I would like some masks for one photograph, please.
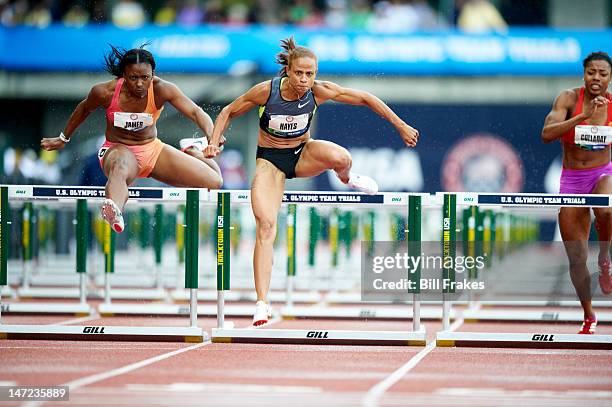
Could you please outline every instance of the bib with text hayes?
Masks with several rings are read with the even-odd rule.
[[[268,127],[268,131],[273,134],[292,136],[303,131],[309,124],[309,114],[302,114],[300,115],[271,115]]]

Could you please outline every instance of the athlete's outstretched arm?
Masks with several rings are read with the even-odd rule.
[[[63,132],[65,138],[70,139],[73,133],[78,127],[89,115],[94,110],[103,105],[106,93],[106,84],[100,83],[102,84],[97,84],[92,87],[86,99],[80,102],[72,113],[68,120]],[[48,151],[62,149],[65,145],[64,140],[63,142],[58,135],[58,137],[46,138],[41,139],[41,147]]]
[[[604,96],[597,96],[587,105],[582,113],[568,119],[567,118],[568,113],[576,102],[576,96],[574,91],[570,90],[564,90],[558,95],[553,104],[552,109],[546,117],[543,129],[542,128],[541,137],[544,143],[549,143],[562,137],[566,133],[585,120],[591,117],[596,111],[598,107],[606,105],[608,101]]]
[[[173,83],[162,80],[161,95],[163,99],[167,101],[186,117],[193,121],[204,133],[205,136],[210,140],[213,130],[213,122],[210,116],[200,107],[188,97]]]
[[[256,106],[265,104],[268,98],[270,91],[270,80],[256,85],[222,109],[215,122],[211,141],[204,151],[204,155],[209,159],[220,154],[219,143],[231,120],[247,112]]]
[[[374,95],[368,92],[355,89],[347,88],[342,87],[334,83],[325,81],[316,81],[314,86],[313,91],[319,104],[328,100],[332,100],[353,105],[365,105],[395,126],[404,142],[411,147],[415,147],[419,136],[419,132],[407,124],[380,99]]]

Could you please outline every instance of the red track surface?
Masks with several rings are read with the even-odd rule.
[[[70,403],[54,402],[48,406],[73,405],[212,405],[263,405],[267,406],[336,405],[396,406],[405,405],[434,406],[573,405],[612,406],[612,351],[406,347],[227,344],[209,344],[112,342],[0,340],[0,381],[24,385],[54,385],[71,384]],[[377,321],[294,320],[275,323],[272,328],[410,330],[411,322]],[[579,327],[572,324],[466,323],[459,327],[459,331],[575,333]],[[111,317],[73,323],[83,325],[186,326],[187,318]],[[75,319],[71,317],[2,316],[3,323],[56,323]],[[437,322],[425,322],[429,341],[442,325]],[[215,324],[215,320],[200,318],[200,325],[209,331]],[[612,326],[601,325],[597,332],[612,334]],[[235,319],[236,327],[243,327],[251,322],[245,319]],[[166,355],[179,349],[182,353]],[[403,367],[401,374],[392,374]]]

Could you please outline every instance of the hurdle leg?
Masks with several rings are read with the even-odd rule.
[[[185,247],[186,251],[185,272],[185,288],[190,290],[190,327],[197,327],[197,299],[198,277],[198,261],[199,255],[198,251],[199,213],[199,190],[187,190],[186,214]]]
[[[83,305],[87,300],[86,274],[87,270],[87,252],[88,230],[88,224],[87,220],[88,216],[87,201],[84,199],[77,199],[77,206],[76,233],[77,248],[76,252],[77,260],[77,273],[79,273],[80,287],[80,301]]]
[[[330,271],[327,282],[330,284],[329,293],[334,293],[338,292],[339,268],[339,218],[340,214],[338,209],[334,208],[330,213],[329,218],[329,231],[328,233],[331,256]]]
[[[194,327],[193,328],[197,327],[197,289],[190,289],[190,327]]]
[[[450,320],[451,304],[449,300],[447,299],[445,294],[443,294],[443,313],[442,317],[443,321],[443,330],[446,331],[450,329]]]
[[[442,240],[442,246],[443,260],[448,258],[452,259],[450,267],[446,267],[446,261],[442,271],[442,280],[455,281],[455,269],[454,260],[456,257],[456,194],[444,194],[442,229],[443,233]],[[449,294],[454,293],[454,287],[450,283],[448,288],[442,290],[443,306],[443,330],[450,330],[450,323],[451,303],[449,299]]]
[[[7,285],[8,277],[7,279],[8,249],[9,242],[8,237],[8,217],[9,213],[8,194],[8,187],[1,187],[0,190],[0,326],[2,323],[1,317],[2,307],[2,288]]]
[[[479,209],[477,205],[473,205],[464,211],[464,216],[468,213],[468,218],[467,223],[468,227],[467,234],[468,237],[467,242],[467,246],[468,250],[467,255],[472,257],[476,257],[476,241],[478,214]],[[475,302],[474,291],[469,291],[468,305],[470,308],[475,306]],[[469,270],[468,275],[471,280],[472,276],[472,270]]]
[[[31,263],[30,261],[26,261],[24,262],[23,271],[23,276],[21,289],[25,292],[29,290],[30,288]]]
[[[318,291],[317,286],[317,282],[318,280],[316,270],[316,252],[317,244],[320,234],[320,219],[318,214],[316,208],[312,207],[309,210],[309,242],[308,257],[309,279],[310,291],[313,292]]]
[[[25,202],[22,211],[22,254],[24,263],[23,267],[22,290],[27,291],[30,289],[30,279],[32,271],[32,228],[33,206],[31,202]]]
[[[413,331],[420,331],[421,329],[420,318],[420,294],[413,294]]]
[[[224,291],[230,289],[230,252],[231,246],[230,242],[231,210],[231,194],[227,192],[219,192],[217,200],[217,328],[223,328],[225,323],[224,318]]]
[[[224,308],[225,302],[224,295],[224,291],[220,290],[217,293],[217,327],[219,328],[223,328],[224,326],[224,314],[225,310]]]
[[[293,297],[294,281],[296,273],[296,234],[297,206],[294,204],[288,204],[287,229],[287,270],[286,293],[286,308],[293,308]]]
[[[162,263],[163,234],[163,216],[164,218],[163,206],[160,204],[156,204],[154,214],[154,241],[155,267],[155,285],[157,289],[163,289]]]
[[[115,259],[115,234],[113,233],[109,224],[105,222],[103,232],[103,239],[104,243],[103,248],[105,261],[104,280],[105,286],[104,290],[105,294],[104,303],[106,304],[110,304],[112,300],[111,291],[111,287],[110,276],[114,273]]]
[[[422,249],[422,201],[420,196],[410,196],[408,202],[408,223],[406,232],[406,239],[408,243],[408,250],[411,255],[420,257]],[[413,294],[413,331],[421,331],[420,316],[420,291],[421,269],[420,262],[416,269],[408,277],[414,284],[415,288],[412,290]]]
[[[178,265],[176,275],[176,284],[175,288],[177,291],[181,289],[184,284],[184,273],[180,272],[182,268],[184,271],[185,255],[185,246],[184,248],[186,222],[185,215],[185,205],[179,205],[176,216],[175,240],[176,244],[178,260]]]

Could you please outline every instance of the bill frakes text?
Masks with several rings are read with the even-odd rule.
[[[418,289],[423,290],[475,290],[485,290],[485,285],[483,281],[470,281],[466,279],[456,281],[449,279],[442,279],[434,278],[430,279],[422,278],[417,282],[406,278],[394,281],[386,281],[382,279],[373,279],[373,287],[375,290],[386,291],[399,291],[414,290]]]

